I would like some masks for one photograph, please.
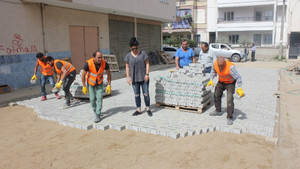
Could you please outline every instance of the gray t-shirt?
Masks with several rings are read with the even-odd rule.
[[[148,55],[144,51],[140,51],[137,57],[134,57],[131,53],[131,52],[127,54],[124,60],[125,62],[129,64],[130,75],[132,83],[136,82],[140,82],[144,81],[144,79],[146,72],[146,59],[148,59]]]

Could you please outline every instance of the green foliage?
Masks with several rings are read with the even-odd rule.
[[[188,44],[189,42],[189,47],[191,47],[192,48],[197,46],[197,45],[193,40],[189,40]]]

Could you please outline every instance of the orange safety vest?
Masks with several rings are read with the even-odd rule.
[[[95,83],[100,84],[103,82],[103,73],[105,69],[106,63],[104,59],[103,58],[101,62],[101,66],[98,71],[97,73],[96,67],[94,63],[94,58],[92,58],[88,60],[87,61],[89,69],[87,76],[87,81],[91,86],[95,86],[97,84]]]
[[[42,74],[46,76],[50,76],[53,75],[54,71],[53,67],[49,66],[51,65],[46,64],[38,59],[37,58],[38,64],[39,64],[41,68],[40,69]]]
[[[75,67],[70,63],[66,61],[58,60],[54,60],[54,66],[56,71],[60,76],[62,73],[61,69],[58,69],[56,65],[57,62],[61,62],[63,66],[67,71],[67,75],[68,75],[73,71],[75,70]]]
[[[221,73],[218,65],[216,60],[214,63],[214,68],[215,70],[219,76],[219,81],[224,83],[227,84],[232,83],[236,80],[230,75],[230,72],[231,66],[235,65],[231,62],[227,60],[226,59],[226,64]]]

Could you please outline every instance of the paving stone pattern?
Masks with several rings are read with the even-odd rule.
[[[48,95],[48,101],[41,102],[41,97],[35,98],[28,100],[17,102],[17,104],[26,106],[34,109],[39,118],[57,122],[62,125],[88,130],[93,129],[105,130],[109,129],[118,130],[132,130],[157,135],[162,135],[167,137],[176,138],[190,136],[197,134],[203,134],[208,132],[221,131],[235,133],[249,133],[269,137],[273,137],[276,113],[276,96],[273,94],[277,91],[279,76],[279,69],[268,69],[258,68],[240,67],[238,70],[242,76],[243,84],[243,89],[246,96],[241,99],[235,99],[235,103],[234,120],[233,125],[229,126],[226,123],[226,95],[222,99],[222,111],[224,111],[223,116],[212,117],[208,114],[214,110],[213,104],[201,114],[159,108],[155,107],[155,78],[159,76],[167,76],[170,70],[161,70],[150,73],[150,87],[151,109],[154,115],[150,118],[144,110],[142,115],[132,117],[132,113],[136,110],[133,91],[132,87],[127,84],[126,78],[116,80],[112,81],[112,95],[103,99],[103,111],[104,119],[99,123],[93,123],[94,115],[89,102],[80,101],[71,103],[72,107],[68,109],[62,109],[65,99],[57,100],[53,94]],[[216,85],[217,78],[213,79]],[[144,104],[142,97],[142,109]]]

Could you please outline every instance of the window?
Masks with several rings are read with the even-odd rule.
[[[270,21],[268,20],[273,20],[273,11],[271,10],[267,11],[266,10],[265,19],[265,20]]]
[[[173,48],[163,47],[163,50],[166,51],[176,52],[177,50]]]
[[[180,2],[186,2],[186,0],[180,0]]]
[[[224,12],[224,21],[233,21],[234,19],[234,12]]]
[[[221,45],[221,50],[228,50],[230,49],[226,46],[225,45]]]
[[[219,45],[217,44],[212,44],[211,47],[217,49],[219,49]]]
[[[167,4],[168,4],[168,0],[160,0],[160,2]]]
[[[239,42],[239,35],[229,35],[229,43],[234,44],[238,44]]]
[[[266,44],[272,44],[272,34],[264,34],[263,37],[263,43]]]
[[[201,36],[199,35],[194,35],[194,42],[196,43],[200,43],[201,40],[200,39]]]
[[[255,16],[255,21],[262,21],[262,12],[260,11],[256,11]]]

